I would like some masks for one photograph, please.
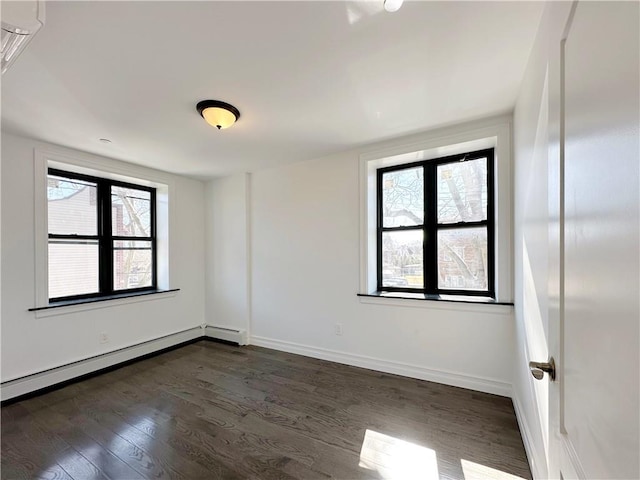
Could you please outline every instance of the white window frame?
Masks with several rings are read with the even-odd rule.
[[[156,238],[157,260],[157,289],[162,290],[170,290],[169,265],[169,225],[173,217],[175,184],[169,175],[123,162],[80,152],[70,152],[65,149],[34,148],[35,254],[35,293],[34,306],[39,307],[49,306],[48,283],[48,214],[47,187],[48,169],[52,168],[156,188]],[[116,302],[127,303],[147,300],[140,297],[139,301],[128,298],[116,299],[104,302],[77,305],[36,312],[37,316],[46,316],[96,308],[104,308]]]
[[[512,163],[512,115],[506,115],[446,128],[411,137],[410,141],[396,141],[391,145],[361,154],[359,162],[360,208],[360,278],[359,293],[365,295],[375,294],[377,287],[376,229],[377,225],[376,194],[376,172],[379,168],[404,164],[489,148],[495,148],[495,283],[496,302],[511,303],[513,298],[512,272],[513,252],[512,237],[512,204],[513,200],[511,167]]]

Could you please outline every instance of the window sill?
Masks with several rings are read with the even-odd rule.
[[[360,303],[393,306],[411,307],[448,310],[457,310],[481,312],[491,311],[496,313],[509,314],[513,313],[513,303],[507,302],[500,302],[488,297],[456,296],[452,295],[429,295],[417,293],[401,292],[374,292],[367,294],[357,293]]]
[[[54,302],[42,307],[35,307],[27,310],[35,313],[37,317],[44,317],[71,313],[88,310],[110,307],[116,305],[120,305],[164,298],[174,297],[180,289],[169,289],[165,290],[153,290],[121,293],[107,296],[72,300],[66,300]]]

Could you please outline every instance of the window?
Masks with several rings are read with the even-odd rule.
[[[49,169],[47,181],[48,229],[48,296],[50,301],[76,299],[112,295],[117,293],[155,289],[157,285],[156,252],[156,192],[154,188],[53,169]]]
[[[495,297],[494,224],[494,148],[377,169],[377,291],[400,291],[430,294],[469,295]]]

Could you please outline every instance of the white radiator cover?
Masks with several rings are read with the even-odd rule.
[[[246,330],[223,326],[210,325],[206,325],[205,330],[205,336],[212,338],[236,343],[239,345],[248,345]]]

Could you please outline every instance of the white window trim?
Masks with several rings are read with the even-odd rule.
[[[175,183],[169,175],[123,162],[82,152],[72,151],[62,148],[35,148],[34,152],[35,256],[35,290],[34,307],[44,307],[49,305],[48,288],[48,225],[47,178],[49,167],[77,173],[127,182],[156,188],[156,209],[157,223],[156,227],[157,275],[159,289],[170,289],[169,266],[169,226],[174,215],[175,195]],[[124,298],[108,301],[110,305],[130,302],[133,300]],[[46,316],[54,314],[49,312]]]
[[[495,241],[496,302],[512,302],[513,296],[512,273],[513,252],[512,239],[512,176],[511,172],[512,156],[512,115],[505,115],[436,130],[417,136],[411,137],[413,141],[405,143],[399,142],[389,146],[360,154],[359,166],[360,202],[360,279],[359,294],[372,294],[377,290],[376,247],[376,170],[380,168],[488,148],[495,148]]]

